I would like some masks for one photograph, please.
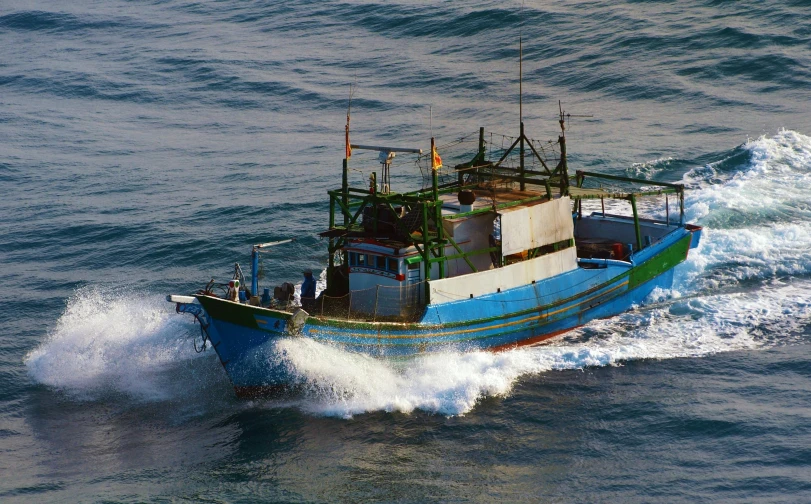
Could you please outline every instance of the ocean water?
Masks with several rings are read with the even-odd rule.
[[[0,476],[0,502],[811,502],[811,4],[807,0],[746,2],[682,1],[441,2],[437,1],[75,1],[0,1]],[[558,103],[571,115],[566,127],[571,167],[687,184],[687,218],[705,227],[703,242],[677,270],[674,286],[619,317],[592,323],[547,345],[501,353],[445,353],[394,365],[302,340],[279,343],[306,387],[300,396],[284,400],[237,401],[213,352],[195,353],[192,341],[200,329],[162,299],[168,293],[188,293],[214,278],[227,280],[236,260],[248,265],[249,244],[295,237],[297,241],[263,256],[266,284],[298,279],[300,269],[325,267],[326,190],[338,186],[349,88],[353,84],[352,141],[427,148],[433,134],[450,161],[472,144],[455,144],[484,126],[488,134],[518,135],[518,34],[523,41],[523,116],[529,136],[543,140],[556,138]],[[394,185],[420,184],[420,170],[405,155],[394,164]],[[352,180],[359,184],[377,164],[375,156],[357,153]]]

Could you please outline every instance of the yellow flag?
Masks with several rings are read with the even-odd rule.
[[[442,162],[441,158],[438,153],[438,152],[435,146],[432,155],[432,169],[434,170],[438,170],[442,168]]]

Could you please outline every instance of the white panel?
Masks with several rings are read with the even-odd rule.
[[[569,248],[533,259],[512,264],[501,268],[493,269],[456,277],[430,281],[430,298],[431,304],[439,304],[469,298],[471,294],[475,297],[496,292],[500,289],[505,290],[529,284],[534,280],[539,281],[577,268],[576,247]]]
[[[443,220],[443,227],[446,233],[455,240],[463,252],[468,252],[490,248],[489,237],[493,232],[493,221],[496,215],[490,213],[482,215],[478,215],[449,220]],[[471,273],[472,271],[464,259],[460,258],[447,261],[446,278]],[[491,265],[490,254],[484,253],[471,256],[468,258],[474,265],[478,271],[489,269]],[[458,252],[451,246],[446,246],[446,255],[454,255]],[[434,274],[432,269],[432,278],[436,278],[438,274]]]
[[[570,198],[567,196],[530,206],[524,206],[499,211],[501,218],[502,255],[509,255],[573,238],[573,224]]]

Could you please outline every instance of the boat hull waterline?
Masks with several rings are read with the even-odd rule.
[[[597,319],[614,316],[643,303],[656,288],[669,289],[672,285],[675,267],[686,259],[689,249],[697,247],[701,233],[701,227],[687,225],[676,227],[655,244],[635,253],[629,261],[605,259],[580,259],[577,269],[523,286],[486,295],[426,306],[421,318],[415,322],[383,322],[336,319],[314,316],[299,312],[300,320],[292,320],[295,313],[241,303],[206,295],[197,295],[192,302],[177,302],[177,311],[195,314],[206,329],[206,335],[228,375],[238,397],[268,396],[286,392],[299,378],[282,355],[275,354],[274,343],[282,338],[306,338],[340,347],[346,350],[386,358],[406,358],[430,352],[483,350],[500,351],[541,342]]]

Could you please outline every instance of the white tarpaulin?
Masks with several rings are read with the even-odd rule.
[[[572,216],[571,201],[568,195],[560,198],[530,206],[523,206],[500,210],[502,250],[502,255],[509,255],[573,238],[574,229]]]

